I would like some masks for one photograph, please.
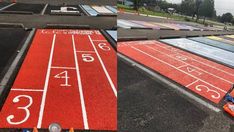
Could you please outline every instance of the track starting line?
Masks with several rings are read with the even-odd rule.
[[[115,51],[101,33],[97,30],[50,30],[38,29],[35,35],[31,46],[24,61],[13,85],[6,101],[0,113],[0,128],[31,128],[35,127],[40,128],[48,128],[51,123],[59,123],[63,129],[68,129],[72,127],[76,129],[109,130],[117,130],[117,70],[117,60]]]
[[[152,41],[140,41],[118,42],[118,52],[119,52],[136,61],[148,67],[173,80],[207,99],[215,103],[219,103],[228,91],[232,88],[234,77],[234,69],[216,63],[206,59],[187,52],[159,42],[154,40]]]

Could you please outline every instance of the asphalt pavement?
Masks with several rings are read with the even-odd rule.
[[[11,64],[11,60],[15,59],[14,58],[17,54],[18,50],[20,50],[20,48],[25,40],[27,36],[28,32],[21,28],[0,28],[0,57],[1,55],[0,60],[0,80],[2,76],[6,71],[5,69]]]
[[[99,29],[112,29],[116,28],[116,21],[117,17],[115,16],[87,16],[85,15],[81,16],[61,15],[54,15],[48,14],[49,10],[52,6],[71,5],[87,4],[92,5],[113,5],[113,1],[112,0],[108,2],[104,0],[99,2],[95,1],[88,1],[84,2],[80,1],[69,0],[65,2],[51,0],[53,1],[39,1],[37,0],[33,1],[29,1],[25,0],[27,1],[16,1],[19,2],[26,2],[24,3],[17,3],[3,10],[0,14],[0,25],[1,23],[8,24],[23,24],[25,28],[44,28],[51,27],[51,24],[52,25],[57,28],[59,26],[63,28],[78,28],[82,29],[86,28]],[[45,12],[43,12],[46,8],[46,4],[50,4]]]
[[[190,98],[184,95],[167,84],[164,83],[146,73],[137,67],[133,64],[128,62],[122,58],[118,58],[118,89],[119,87],[118,96],[118,127],[119,131],[124,132],[154,132],[158,131],[177,132],[215,132],[213,131],[222,132],[226,132],[233,131],[233,121],[226,113],[220,112],[217,113],[213,111],[208,109]]]

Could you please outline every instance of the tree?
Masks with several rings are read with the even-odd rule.
[[[212,18],[217,19],[217,14],[215,9],[214,9]]]
[[[135,10],[137,10],[138,12],[140,0],[133,0],[134,11]]]
[[[192,16],[194,14],[195,10],[195,1],[193,0],[182,0],[181,6],[181,10],[182,14],[189,15],[187,16]]]
[[[170,5],[168,5],[170,4],[165,1],[161,1],[159,2],[159,6],[162,10],[166,11],[167,9],[167,7],[168,9]]]
[[[202,0],[195,0],[195,10],[193,14],[193,19],[195,15],[197,16],[196,21],[197,22],[199,18],[199,10],[202,3]]]
[[[203,18],[203,23],[205,23],[206,16],[207,17],[211,17],[209,18],[213,17],[214,13],[214,0],[204,0],[202,3],[200,8],[198,12],[199,15],[203,16],[204,20]]]
[[[230,13],[226,13],[222,15],[220,19],[221,22],[225,23],[226,22],[230,22],[228,23],[232,22],[233,18],[233,15]]]

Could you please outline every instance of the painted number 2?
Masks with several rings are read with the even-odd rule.
[[[71,77],[68,76],[68,72],[66,71],[64,71],[54,76],[54,78],[62,79],[60,78],[65,79],[65,83],[64,84],[60,84],[60,86],[72,86],[68,84],[68,79]]]
[[[23,123],[26,122],[30,115],[30,112],[28,108],[32,105],[33,101],[31,96],[25,95],[18,95],[20,96],[16,96],[13,100],[13,103],[18,103],[20,100],[20,98],[27,98],[29,101],[28,105],[27,105],[23,107],[17,107],[17,109],[22,110],[24,110],[26,113],[26,115],[24,119],[20,121],[16,122],[11,121],[16,117],[13,115],[9,115],[6,119],[8,123],[14,125],[18,125]]]

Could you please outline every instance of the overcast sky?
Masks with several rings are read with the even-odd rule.
[[[217,15],[222,15],[224,13],[231,12],[234,16],[234,0],[215,0],[215,8],[217,12]],[[166,1],[174,3],[179,3],[183,0],[166,0]]]

